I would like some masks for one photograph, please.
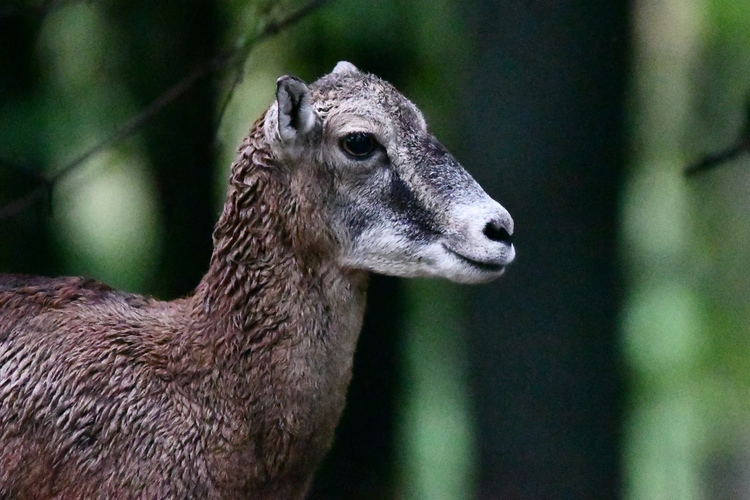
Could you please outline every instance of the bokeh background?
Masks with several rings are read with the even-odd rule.
[[[394,83],[424,111],[432,130],[484,187],[510,211],[516,221],[517,262],[499,282],[473,288],[428,280],[374,278],[347,408],[333,449],[318,475],[310,497],[371,499],[562,498],[694,499],[750,498],[750,154],[688,179],[682,170],[705,153],[732,145],[743,125],[750,82],[750,7],[745,0],[641,0],[601,3],[564,0],[330,0],[288,27],[270,28],[307,4],[300,0],[0,0],[0,210],[32,192],[44,193],[33,203],[0,216],[0,272],[91,276],[123,289],[169,299],[190,293],[209,263],[212,227],[222,205],[228,169],[243,134],[273,99],[276,77],[290,73],[311,81],[345,59]],[[93,156],[45,189],[56,172],[107,138],[183,78],[212,66],[206,62],[237,47],[252,47],[247,59],[197,80],[187,92],[127,137]],[[257,33],[274,33],[257,42]]]

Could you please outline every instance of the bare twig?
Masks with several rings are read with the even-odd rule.
[[[685,170],[685,175],[691,175],[709,170],[722,165],[741,156],[746,153],[750,153],[750,96],[749,94],[745,107],[745,123],[740,134],[740,138],[731,146],[724,150],[717,153],[709,154],[698,161],[688,166]]]
[[[743,141],[741,141],[724,150],[717,153],[709,154],[705,156],[698,161],[688,166],[685,171],[685,175],[692,175],[706,171],[722,165],[741,156],[742,154],[750,152],[750,138],[747,138]]]
[[[170,104],[182,96],[203,78],[216,73],[231,64],[243,64],[254,47],[259,43],[296,23],[323,4],[327,0],[311,0],[300,8],[279,20],[272,20],[263,25],[256,35],[234,49],[221,53],[197,67],[189,74],[158,97],[109,136],[41,181],[40,186],[23,196],[18,198],[0,209],[0,219],[13,217],[27,209],[45,195],[49,196],[58,182],[87,161],[133,134]],[[52,4],[61,0],[48,0],[46,4]]]
[[[272,21],[264,25],[256,37],[251,44],[239,49],[239,57],[243,63],[238,68],[230,83],[225,97],[219,108],[217,120],[217,124],[221,123],[235,90],[244,77],[244,64],[253,46],[264,39],[277,34],[284,29],[296,23],[324,4],[326,0],[313,0],[285,18],[278,21]]]

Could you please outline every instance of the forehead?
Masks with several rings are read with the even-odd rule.
[[[416,106],[399,92],[390,84],[372,75],[361,73],[351,73],[347,74],[327,74],[312,84],[313,100],[318,112],[325,118],[330,115],[339,118],[350,116],[366,121],[373,121],[380,126],[426,130],[424,118]]]

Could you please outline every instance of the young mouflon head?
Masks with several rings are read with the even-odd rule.
[[[512,242],[513,220],[507,211],[489,196],[427,129],[422,113],[389,83],[359,70],[349,62],[339,62],[331,73],[308,85],[294,77],[286,76],[278,79],[276,101],[266,114],[265,133],[277,158],[295,168],[316,164],[323,165],[333,180],[323,199],[324,214],[340,247],[339,262],[344,267],[403,277],[438,276],[465,283],[487,282],[501,275],[516,254]]]

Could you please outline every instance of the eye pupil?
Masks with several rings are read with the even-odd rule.
[[[341,141],[341,146],[345,153],[352,157],[359,159],[362,159],[371,155],[378,145],[371,133],[360,132],[346,135]]]

